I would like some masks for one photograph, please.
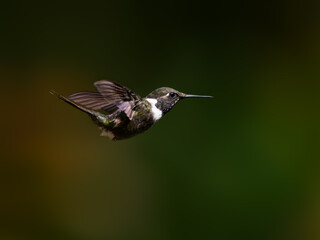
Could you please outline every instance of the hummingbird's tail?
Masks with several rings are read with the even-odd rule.
[[[53,90],[48,91],[53,95],[64,101],[74,107],[90,115],[90,116],[94,115],[92,116],[97,116],[97,112],[86,108],[77,104],[69,99],[60,94]]]

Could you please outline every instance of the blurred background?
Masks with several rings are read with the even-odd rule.
[[[176,1],[93,1],[84,3],[56,1],[52,2],[3,2],[0,15],[1,35],[0,74],[2,94],[0,185],[0,240],[38,239],[92,240],[111,239],[320,239],[319,108],[320,46],[319,1],[305,1],[301,3],[293,1],[228,1],[211,3]],[[167,86],[192,94],[214,95],[215,99],[195,99],[181,102],[174,109],[147,132],[131,139],[115,142],[99,136],[100,132],[86,115],[48,94],[53,89],[65,95],[84,90],[94,90],[93,83],[101,78],[121,83],[143,96],[158,87]]]

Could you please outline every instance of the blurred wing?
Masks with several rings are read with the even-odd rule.
[[[134,111],[133,110],[135,106],[137,101],[141,100],[141,97],[128,88],[116,83],[105,80],[101,80],[94,83],[95,87],[97,88],[99,92],[108,104],[108,105],[102,108],[103,109],[107,111],[111,109],[119,109],[125,113],[130,120],[133,118]]]
[[[80,92],[72,94],[67,98],[71,100],[88,108],[95,110],[104,110],[111,113],[119,109],[125,113],[130,120],[133,118],[134,111],[133,110],[137,101],[142,98],[134,93],[134,92],[127,88],[118,84],[106,80],[102,80],[94,83],[99,92]]]
[[[113,109],[110,107],[109,109],[108,106],[110,105],[102,95],[98,92],[77,92],[79,93],[75,93],[68,96],[68,100],[69,99],[88,108],[95,110],[99,110],[103,109],[109,112],[113,112],[113,111],[117,110],[117,108]]]

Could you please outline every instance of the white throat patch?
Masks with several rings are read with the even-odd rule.
[[[151,105],[151,113],[152,111],[154,121],[158,121],[162,116],[162,111],[157,108],[156,106],[157,100],[152,98],[148,98],[146,99]]]

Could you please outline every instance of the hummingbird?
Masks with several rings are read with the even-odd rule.
[[[143,98],[128,88],[117,83],[106,80],[101,80],[94,83],[94,85],[99,92],[84,91],[82,92],[77,92],[66,97],[52,90],[49,92],[55,96],[76,108],[88,114],[101,131],[101,136],[107,136],[113,140],[120,140],[129,138],[146,131],[174,107],[180,100],[188,98],[212,98],[212,96],[196,95],[186,94],[168,87],[162,87],[153,91]]]

